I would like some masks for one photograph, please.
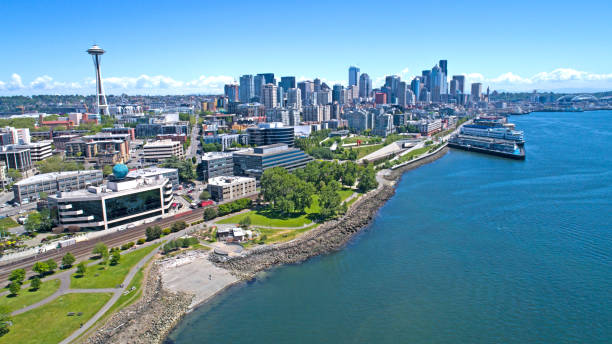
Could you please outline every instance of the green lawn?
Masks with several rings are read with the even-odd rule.
[[[1,219],[0,220],[0,228],[4,228],[7,229],[17,227],[20,225],[10,217],[6,217]]]
[[[46,298],[56,292],[60,286],[60,282],[57,278],[52,280],[43,282],[38,290],[32,292],[28,285],[23,287],[17,296],[7,295],[0,297],[0,306],[7,307],[10,312],[17,310],[36,303]]]
[[[89,319],[111,298],[112,293],[88,293],[78,294],[66,294],[51,302],[41,307],[16,316],[12,317],[13,324],[10,328],[10,332],[0,338],[0,343],[40,344],[47,343],[51,344],[58,343],[80,327],[84,323]],[[74,316],[68,316],[68,312],[75,312]],[[78,316],[79,311],[83,314]]]
[[[357,143],[358,140],[361,140],[361,144],[367,144],[371,141],[373,143],[381,142],[383,138],[377,137],[370,137],[364,136],[358,135],[360,136],[349,137],[344,139],[342,143],[344,144],[348,144]]]
[[[371,153],[380,149],[385,145],[381,144],[377,144],[375,145],[367,146],[363,147],[353,148],[353,150],[357,151],[357,158],[359,159],[364,157]]]
[[[220,224],[238,224],[245,217],[249,216],[251,220],[251,224],[254,226],[279,227],[302,227],[313,222],[310,220],[311,214],[318,214],[320,210],[318,202],[318,196],[314,194],[312,204],[310,208],[307,208],[305,212],[301,214],[286,215],[282,215],[276,212],[266,209],[251,211],[236,215],[216,222]],[[354,190],[344,189],[339,191],[342,200],[343,200],[350,196]]]
[[[159,246],[158,244],[142,248],[126,254],[121,255],[121,259],[118,265],[112,266],[92,265],[88,267],[86,273],[81,277],[74,274],[71,277],[71,283],[70,287],[74,289],[105,288],[113,288],[122,283],[129,272],[129,270],[150,252]]]

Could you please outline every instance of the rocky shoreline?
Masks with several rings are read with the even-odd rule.
[[[240,256],[230,257],[217,255],[211,252],[207,258],[217,266],[227,270],[241,280],[250,280],[259,272],[283,264],[296,264],[315,256],[339,250],[352,238],[366,227],[373,220],[381,206],[394,195],[396,183],[405,172],[436,160],[447,152],[447,147],[429,156],[413,163],[381,175],[384,180],[383,185],[363,196],[352,205],[345,215],[338,219],[326,222],[314,229],[289,242],[253,248]],[[115,314],[100,328],[83,342],[93,344],[118,343],[162,343],[167,335],[190,309],[194,294],[169,291],[163,286],[159,262],[154,262],[146,275],[143,285],[143,296],[135,303]]]

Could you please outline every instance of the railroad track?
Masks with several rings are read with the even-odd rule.
[[[53,259],[59,264],[63,256],[69,252],[73,254],[78,261],[91,256],[93,248],[96,244],[101,242],[108,246],[109,248],[119,246],[128,242],[137,240],[145,237],[145,232],[147,227],[158,225],[163,228],[168,226],[177,221],[193,222],[202,219],[203,213],[205,208],[198,208],[184,215],[180,214],[128,229],[112,233],[107,235],[49,251],[19,260],[0,265],[0,282],[6,282],[11,271],[21,268],[25,269],[28,275],[33,274],[31,269],[35,262]]]

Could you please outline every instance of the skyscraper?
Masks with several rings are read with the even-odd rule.
[[[311,104],[314,91],[314,83],[311,81],[308,80],[297,83],[297,88],[301,90],[301,93],[302,103],[309,104]]]
[[[236,84],[226,84],[224,87],[224,93],[227,98],[228,96],[229,101],[235,102],[238,101],[239,97],[239,86]]]
[[[292,88],[287,91],[287,106],[290,107],[294,108],[300,111],[302,107],[302,103],[301,90],[297,88]]]
[[[458,93],[464,94],[465,92],[465,87],[464,89],[465,81],[465,75],[454,75],[453,78],[453,80],[457,80],[458,84],[458,88],[457,89]]]
[[[256,75],[260,75],[264,77],[264,83],[267,84],[272,84],[276,85],[276,80],[274,76],[274,73],[260,73]]]
[[[430,90],[431,88],[431,70],[423,70],[422,73],[422,82],[424,86],[427,90]]]
[[[342,99],[343,90],[343,86],[339,84],[335,84],[334,86],[333,84],[332,97],[332,101],[335,102],[339,102],[337,103],[342,104],[344,103],[344,99]]]
[[[396,92],[397,98],[397,104],[401,106],[402,107],[406,107],[408,104],[407,93],[409,90],[408,86],[406,82],[400,81],[398,84]]]
[[[262,102],[266,109],[267,108],[273,108],[277,106],[277,86],[271,83],[264,85],[262,92]]]
[[[439,62],[439,66],[442,72],[446,76],[448,76],[447,65],[447,60],[440,60]]]
[[[447,95],[447,89],[446,76],[442,72],[441,68],[437,64],[432,68],[430,80],[431,86],[431,97],[433,102],[438,102],[442,101],[442,95]]]
[[[388,103],[393,104],[395,104],[400,96],[398,89],[400,81],[401,81],[400,77],[396,75],[391,75],[393,76],[386,76],[385,81],[385,87],[386,87],[391,90],[388,93],[387,99]]]
[[[415,99],[418,100],[420,99],[420,79],[417,77],[415,77],[411,82],[411,89],[415,96]]]
[[[471,101],[476,102],[480,101],[481,100],[482,90],[482,83],[472,83],[471,86]]]
[[[256,100],[260,102],[262,101],[262,94],[263,86],[266,84],[264,75],[260,74],[256,74],[254,78],[254,97],[258,99]]]
[[[244,75],[240,77],[239,98],[240,102],[244,103],[248,103],[254,96],[254,80],[253,75]]]
[[[319,92],[321,89],[321,80],[319,78],[315,78],[314,81],[314,92]]]
[[[281,78],[280,87],[282,88],[285,93],[287,93],[288,90],[292,88],[296,88],[296,80],[295,76],[284,76],[282,77]]]
[[[349,69],[349,82],[348,86],[350,86],[354,85],[358,86],[360,71],[360,70],[358,67],[352,66]]]
[[[372,82],[368,74],[364,73],[360,75],[359,80],[359,96],[362,98],[369,98],[371,94],[372,90]]]
[[[453,78],[450,83],[450,95],[455,96],[458,94],[458,80],[457,80]]]

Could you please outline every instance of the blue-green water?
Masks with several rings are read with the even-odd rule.
[[[234,287],[210,303],[187,316],[168,339],[177,343],[607,343],[612,342],[612,150],[612,112],[599,111],[580,113],[536,113],[511,119],[519,129],[525,130],[527,158],[524,162],[453,150],[437,161],[405,174],[398,186],[396,195],[380,210],[374,222],[342,251],[310,260],[302,265],[279,267],[255,282]]]

